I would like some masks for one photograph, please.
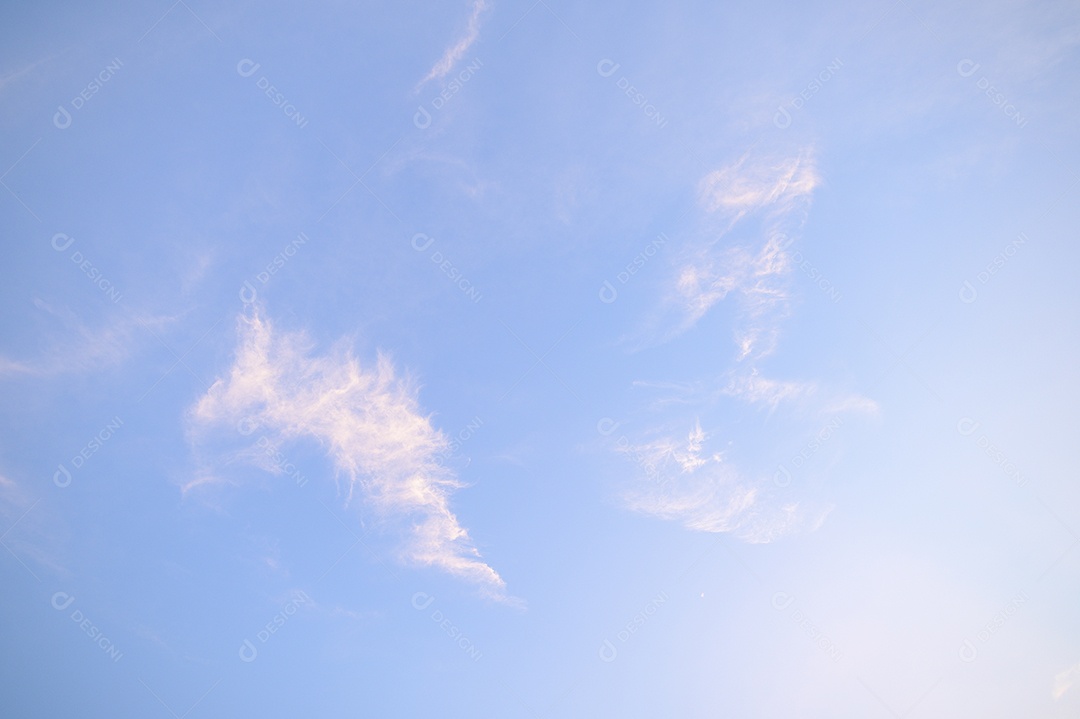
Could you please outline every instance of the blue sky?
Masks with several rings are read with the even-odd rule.
[[[0,33],[0,198],[6,256],[0,360],[4,437],[0,450],[4,716],[570,716],[1074,717],[1080,708],[1080,484],[1076,481],[1078,144],[1080,9],[1074,3],[616,4],[466,0],[449,3],[210,4],[181,0],[173,4],[8,4]]]

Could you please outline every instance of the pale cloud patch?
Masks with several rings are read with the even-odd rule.
[[[723,389],[723,393],[751,404],[765,404],[774,410],[780,403],[802,399],[814,394],[817,390],[816,384],[802,381],[784,381],[765,378],[756,368],[747,373],[743,373],[732,377],[727,386]]]
[[[42,497],[35,498],[26,488],[26,482],[20,483],[0,473],[0,519],[2,523],[0,534],[0,553],[8,553],[33,575],[37,576],[24,559],[30,560],[55,572],[63,574],[68,571],[59,559],[60,553],[58,549],[65,533],[62,524],[57,522],[54,514],[50,512],[48,503],[41,504]]]
[[[779,325],[789,314],[793,263],[789,249],[796,233],[801,226],[813,192],[820,183],[811,151],[804,151],[791,158],[752,157],[749,152],[731,164],[706,174],[698,184],[697,198],[708,218],[714,214],[722,219],[719,228],[709,219],[702,231],[704,239],[684,251],[676,266],[669,293],[663,303],[670,315],[673,308],[678,316],[653,323],[665,327],[665,341],[694,327],[717,303],[732,296],[738,302],[739,312],[732,332],[739,359],[766,356],[774,350],[780,337]],[[721,246],[721,242],[740,222],[760,211],[762,215],[757,225],[739,231],[759,239]]]
[[[770,491],[766,480],[749,480],[719,452],[708,453],[705,448],[707,436],[696,422],[685,439],[666,437],[645,443],[624,445],[620,450],[635,459],[642,468],[644,476],[622,497],[628,509],[661,519],[680,522],[686,529],[714,533],[729,533],[748,543],[768,543],[809,525],[813,530],[821,519],[808,519],[808,513],[796,502],[775,503],[769,499]]]
[[[772,410],[783,404],[797,404],[804,412],[810,411],[829,416],[848,414],[876,415],[880,408],[874,400],[861,395],[844,393],[820,387],[817,382],[772,379],[762,375],[757,368],[751,368],[749,372],[742,372],[731,375],[728,384],[723,388],[722,393],[750,404],[766,405]]]
[[[680,334],[691,328],[719,302],[731,295],[737,298],[740,311],[733,334],[740,358],[766,355],[774,349],[779,335],[778,324],[787,315],[790,302],[789,277],[792,264],[786,247],[789,242],[786,235],[774,234],[760,248],[733,246],[718,252],[711,247],[702,249],[682,263],[676,274],[674,298],[667,303],[677,305],[682,316],[671,336]]]
[[[1061,699],[1080,679],[1080,663],[1075,665],[1059,673],[1054,678],[1053,696],[1055,700]]]
[[[875,415],[881,410],[876,401],[861,395],[849,393],[823,386],[819,382],[796,379],[777,379],[768,377],[757,367],[739,366],[734,370],[714,379],[688,382],[655,381],[635,380],[632,387],[650,391],[658,395],[649,403],[652,410],[659,411],[671,406],[694,406],[704,409],[725,398],[730,398],[745,404],[768,407],[770,412],[786,404],[793,414],[804,416],[831,416],[849,414]]]
[[[851,414],[876,415],[880,412],[880,407],[877,402],[869,398],[859,395],[850,394],[837,397],[830,401],[823,409],[823,413],[838,415],[851,413]]]
[[[747,264],[747,274],[740,285],[740,304],[742,316],[735,329],[735,340],[739,350],[739,360],[751,356],[765,356],[775,349],[779,336],[779,322],[789,316],[790,294],[787,284],[791,266],[790,257],[785,248],[787,237],[782,235],[774,235],[768,239],[762,248]]]
[[[648,472],[657,477],[660,473],[660,467],[675,465],[681,468],[681,473],[690,473],[705,464],[706,460],[701,457],[706,436],[700,425],[697,421],[685,440],[668,437],[637,445],[623,445],[620,450],[637,458],[641,465],[648,468]]]
[[[36,68],[44,63],[54,58],[50,56],[22,66],[15,70],[4,72],[0,75],[0,93],[4,92],[9,86],[15,84],[29,74]]]
[[[0,378],[14,376],[46,377],[93,372],[121,365],[128,360],[137,345],[145,341],[145,336],[166,327],[174,318],[121,310],[102,325],[91,326],[68,308],[55,308],[39,299],[35,299],[35,307],[59,322],[62,327],[50,334],[48,347],[35,358],[22,360],[0,356]]]
[[[839,423],[838,414],[853,412],[873,414],[878,406],[870,399],[825,390],[815,381],[771,379],[762,373],[759,361],[773,353],[779,344],[781,323],[791,314],[794,263],[792,246],[805,221],[813,192],[820,184],[812,152],[807,150],[785,157],[746,154],[730,164],[705,175],[697,185],[697,201],[704,212],[700,240],[683,250],[676,261],[671,283],[647,331],[665,341],[691,329],[721,301],[736,302],[732,331],[735,364],[708,377],[687,382],[638,382],[634,385],[659,390],[665,395],[651,403],[654,413],[674,405],[691,405],[703,413],[729,398],[745,405],[766,407],[770,414],[782,406],[797,423],[787,431],[795,437],[819,423],[823,413]],[[822,524],[828,511],[806,508],[805,503],[792,500],[787,481],[777,480],[775,463],[761,476],[740,472],[722,452],[707,452],[708,436],[697,419],[684,439],[671,432],[671,419],[634,442],[621,436],[616,449],[637,464],[642,476],[623,497],[628,508],[656,517],[680,522],[690,530],[730,533],[748,542],[767,542],[796,531],[812,531]],[[776,451],[786,458],[789,449],[800,457],[808,451],[802,441],[777,437]],[[820,445],[821,428],[809,436],[815,453]],[[727,237],[737,231],[737,243]]]
[[[752,158],[749,152],[732,164],[709,173],[698,184],[698,199],[703,208],[710,212],[722,211],[739,217],[756,210],[774,205],[785,206],[793,200],[809,196],[820,182],[811,156],[807,152],[792,158],[775,159],[767,158]]]
[[[727,262],[710,262],[704,257],[699,262],[687,265],[680,269],[676,283],[677,291],[681,299],[685,315],[683,322],[684,328],[694,325],[718,302],[722,300],[738,286],[742,267],[738,253],[730,253],[736,256]]]
[[[314,355],[310,342],[301,334],[279,333],[257,313],[239,317],[239,342],[234,363],[225,378],[216,381],[188,413],[191,437],[198,449],[224,425],[254,427],[276,445],[311,437],[324,446],[338,473],[347,483],[349,499],[358,493],[380,520],[407,525],[408,537],[400,553],[408,563],[435,567],[475,584],[491,597],[506,600],[505,583],[495,570],[482,561],[465,528],[461,526],[450,507],[450,495],[464,484],[440,460],[449,450],[449,440],[420,409],[415,385],[398,375],[390,358],[381,353],[371,365],[362,365],[342,343],[324,355]],[[216,480],[211,473],[203,470],[190,486]]]
[[[8,506],[18,507],[22,507],[29,504],[23,491],[15,481],[1,474],[0,475],[0,500],[4,500],[0,508]]]
[[[417,89],[433,79],[441,79],[451,72],[454,67],[464,56],[479,36],[482,12],[487,8],[486,0],[474,0],[471,13],[468,22],[465,34],[445,51],[443,55],[434,65],[429,72],[418,84]]]

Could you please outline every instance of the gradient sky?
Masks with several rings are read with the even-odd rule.
[[[233,717],[238,716],[1063,718],[1080,715],[1080,492],[1076,471],[1080,189],[1080,6],[1070,2],[658,3],[501,2],[260,4],[158,3],[6,3],[0,28],[0,198],[5,256],[0,344],[1,713],[5,716]]]

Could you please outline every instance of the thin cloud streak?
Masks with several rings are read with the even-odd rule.
[[[741,217],[762,208],[777,204],[782,212],[788,211],[795,200],[810,196],[820,182],[810,155],[807,151],[795,157],[781,160],[761,159],[752,160],[749,151],[732,164],[709,173],[698,183],[698,201],[708,213],[719,211]]]
[[[189,422],[193,443],[198,445],[223,425],[253,427],[276,444],[311,436],[324,446],[339,475],[347,481],[349,499],[358,493],[381,520],[408,525],[409,538],[401,550],[402,560],[415,565],[432,566],[477,585],[490,597],[507,601],[504,580],[484,561],[450,508],[450,494],[463,486],[454,473],[439,462],[448,450],[449,441],[419,409],[416,387],[406,378],[399,377],[390,359],[381,353],[373,365],[365,367],[341,344],[322,357],[313,355],[311,345],[302,334],[279,333],[257,312],[239,318],[239,343],[234,363],[225,379],[218,379],[190,411]],[[204,473],[192,482],[189,487],[215,479]]]
[[[444,78],[461,59],[479,36],[481,14],[487,7],[485,0],[475,0],[468,23],[465,35],[446,50],[444,54],[434,65],[429,72],[417,85],[417,90],[431,80]]]
[[[36,308],[61,321],[63,332],[53,335],[51,346],[32,362],[0,356],[0,378],[20,376],[47,378],[64,375],[96,372],[124,364],[141,344],[146,342],[146,334],[163,328],[174,321],[175,317],[147,315],[121,310],[106,323],[97,327],[90,327],[68,308],[56,309],[39,299],[35,299]]]

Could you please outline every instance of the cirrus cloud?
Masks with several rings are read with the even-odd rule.
[[[496,571],[486,564],[450,507],[450,495],[464,484],[440,461],[449,450],[449,440],[420,409],[415,385],[398,375],[390,358],[381,353],[371,366],[363,366],[343,344],[324,355],[315,355],[304,334],[276,332],[271,323],[257,312],[239,317],[239,342],[234,363],[224,379],[217,380],[189,412],[189,430],[196,446],[224,425],[256,426],[275,444],[313,437],[325,448],[339,475],[347,481],[349,499],[358,493],[381,520],[402,522],[410,527],[400,555],[407,563],[435,567],[472,583],[493,598],[506,600],[505,583]],[[188,484],[188,488],[214,479],[205,473]]]

